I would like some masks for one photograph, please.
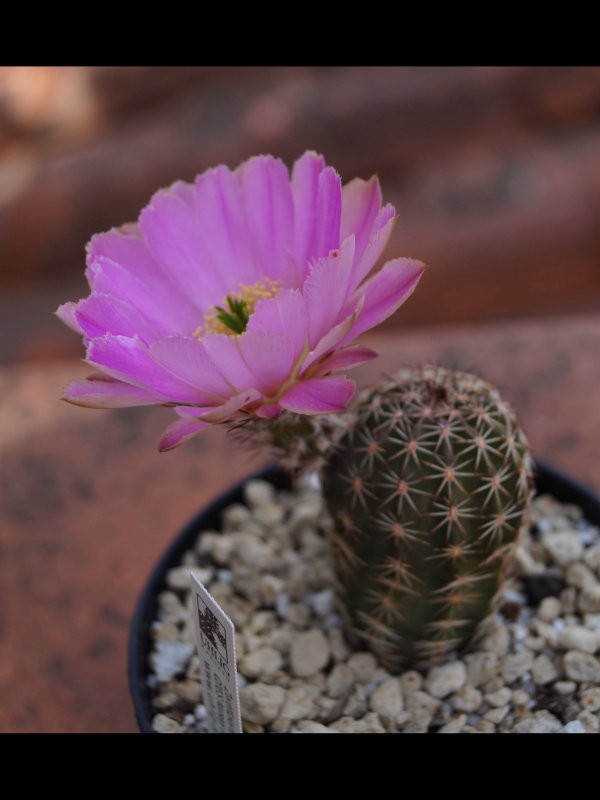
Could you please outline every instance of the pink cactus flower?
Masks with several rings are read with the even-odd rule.
[[[383,206],[378,179],[354,179],[342,188],[339,174],[314,152],[307,152],[295,163],[291,178],[283,162],[271,156],[253,157],[233,171],[223,165],[199,175],[193,184],[178,182],[156,193],[135,224],[93,236],[87,248],[87,276],[92,294],[77,303],[64,303],[55,313],[85,339],[86,361],[101,373],[67,385],[63,399],[81,406],[109,408],[154,404],[172,406],[180,418],[165,431],[158,448],[168,451],[210,424],[256,416],[274,419],[285,410],[306,415],[344,410],[354,393],[355,384],[341,373],[378,355],[353,341],[388,317],[411,295],[425,267],[420,262],[404,258],[390,260],[376,274],[370,275],[388,240],[396,217],[392,205]]]

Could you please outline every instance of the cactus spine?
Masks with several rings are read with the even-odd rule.
[[[366,641],[384,665],[394,672],[408,665],[426,666],[465,646],[475,634],[481,621],[493,610],[532,492],[530,455],[527,442],[512,411],[493,386],[471,374],[431,366],[415,370],[402,370],[390,381],[363,394],[358,411],[332,449],[322,471],[323,492],[333,522],[329,535],[339,604],[350,634]]]

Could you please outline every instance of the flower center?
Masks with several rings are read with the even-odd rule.
[[[265,278],[264,281],[259,281],[251,285],[240,285],[239,290],[230,293],[224,299],[222,305],[213,306],[204,314],[204,321],[192,335],[198,339],[210,334],[240,335],[246,330],[247,324],[258,300],[272,298],[283,288],[281,281]]]

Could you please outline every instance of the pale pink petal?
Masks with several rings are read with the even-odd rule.
[[[309,347],[314,347],[324,335],[344,318],[350,295],[350,287],[354,264],[354,236],[349,236],[342,244],[340,249],[332,251],[329,256],[316,262],[312,268],[304,284],[303,289],[308,319]]]
[[[311,375],[323,375],[327,373],[333,373],[347,370],[369,361],[377,357],[378,353],[366,347],[360,346],[351,346],[337,351],[319,363],[315,364],[310,372]]]
[[[371,236],[360,258],[356,259],[352,282],[352,291],[366,278],[371,270],[380,259],[389,240],[397,218],[396,219],[394,208],[390,205],[386,205],[380,212],[375,222]]]
[[[125,299],[153,323],[159,322],[170,333],[194,331],[201,319],[200,310],[195,306],[186,287],[180,288],[167,269],[158,263],[149,251],[146,242],[137,235],[114,229],[108,232],[93,236],[87,247],[88,278],[90,285],[98,291]],[[102,286],[94,286],[98,266],[102,268]]]
[[[364,297],[360,297],[354,310],[344,320],[329,331],[325,335],[318,343],[316,347],[310,352],[304,362],[300,373],[301,375],[308,371],[309,367],[324,356],[332,351],[348,338],[356,319],[364,304]]]
[[[276,336],[285,335],[291,339],[293,347],[293,358],[295,362],[301,355],[307,344],[307,318],[304,297],[298,289],[283,289],[275,297],[258,301],[247,325],[247,331],[259,330],[268,332]]]
[[[251,284],[265,278],[265,270],[260,262],[258,249],[248,225],[248,211],[244,204],[239,177],[223,165],[204,173],[196,178],[194,204],[199,241],[198,246],[204,263],[208,264],[207,269],[221,271],[225,280],[223,294],[236,288],[240,283]],[[222,297],[217,297],[214,302],[220,302]]]
[[[175,448],[184,442],[194,437],[202,430],[208,426],[208,423],[191,419],[180,419],[170,425],[163,433],[159,442],[158,448],[160,452],[166,452]]]
[[[280,403],[275,402],[268,405],[264,405],[260,406],[256,409],[254,413],[259,417],[269,419],[277,418],[281,413],[282,409],[279,404]]]
[[[157,335],[156,330],[152,329],[140,313],[125,301],[115,296],[94,292],[87,299],[80,301],[74,309],[75,317],[84,333],[90,338],[102,336],[106,333],[131,337],[139,336],[146,345],[155,340]]]
[[[206,352],[214,365],[230,385],[236,394],[246,389],[256,387],[257,380],[255,375],[249,367],[242,355],[238,346],[237,337],[221,334],[213,334],[203,338],[202,343]]]
[[[226,403],[216,407],[207,412],[203,413],[201,419],[213,423],[221,422],[229,420],[239,411],[247,407],[253,406],[261,401],[262,397],[261,393],[255,389],[248,389],[229,399]]]
[[[295,163],[292,178],[292,189],[294,201],[294,255],[300,272],[299,276],[300,282],[306,277],[311,262],[326,255],[340,245],[341,203],[341,180],[333,168],[326,167],[323,157],[313,152],[308,152]]]
[[[59,306],[58,309],[54,312],[61,321],[73,330],[81,335],[85,335],[76,318],[75,313],[76,303],[68,302]]]
[[[296,267],[292,255],[294,224],[294,211],[288,171],[282,161],[271,156],[259,156],[250,159],[238,169],[237,175],[241,184],[242,194],[249,226],[255,244],[257,259],[262,269],[259,279],[266,277],[281,280],[285,286],[297,285]],[[248,283],[247,279],[240,282]]]
[[[150,348],[150,353],[153,359],[187,384],[200,390],[205,397],[207,405],[212,405],[229,397],[234,387],[227,382],[205,350],[203,343],[190,337],[168,337],[154,343]]]
[[[356,387],[354,381],[341,377],[321,377],[298,382],[279,399],[279,404],[284,408],[295,413],[308,414],[315,414],[340,411],[345,409],[353,395]]]
[[[195,306],[203,312],[222,299],[238,280],[230,278],[223,266],[232,267],[229,259],[221,257],[222,251],[220,247],[226,244],[217,237],[212,238],[211,232],[205,230],[193,203],[181,197],[177,191],[162,190],[154,195],[150,203],[141,213],[140,225],[152,254],[164,269],[168,269],[172,281],[181,292],[186,292]]]
[[[425,268],[422,262],[410,259],[402,258],[389,261],[383,269],[358,290],[364,298],[364,306],[346,340],[351,340],[377,325],[396,311],[400,306],[413,292]]]
[[[147,349],[139,339],[107,334],[103,337],[92,340],[87,350],[86,361],[112,377],[143,388],[148,388],[173,402],[186,403],[204,403],[205,397],[199,390],[180,380],[154,360]]]
[[[157,286],[153,286],[146,280],[142,281],[135,275],[120,265],[104,257],[99,257],[89,262],[86,273],[91,287],[94,292],[120,297],[140,313],[159,336],[193,332],[203,319],[200,311],[192,310],[171,297],[168,290],[164,291]]]
[[[342,188],[341,237],[342,241],[350,235],[354,235],[356,242],[356,258],[360,259],[369,241],[376,218],[381,209],[382,197],[378,178],[374,176],[367,181],[357,178],[351,181]]]
[[[106,376],[99,375],[85,379],[73,381],[66,386],[63,395],[63,399],[73,404],[93,408],[116,408],[159,404],[164,403],[164,398],[150,391],[115,380]]]
[[[274,335],[266,331],[255,330],[247,331],[237,338],[238,347],[246,364],[255,376],[254,386],[266,395],[274,395],[281,386],[290,375],[295,364],[294,349],[291,338],[284,334]]]

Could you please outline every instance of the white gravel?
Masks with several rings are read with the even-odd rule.
[[[153,730],[163,733],[206,733],[206,721],[190,606],[189,575],[193,570],[235,621],[243,723],[245,732],[316,733],[597,733],[600,728],[600,533],[584,520],[581,510],[543,495],[534,501],[530,526],[521,539],[513,578],[504,591],[498,613],[488,621],[476,647],[429,670],[409,670],[392,677],[362,645],[352,646],[346,639],[331,588],[332,577],[321,527],[325,518],[317,486],[307,481],[294,492],[276,492],[269,483],[253,480],[245,484],[245,505],[231,505],[222,515],[223,533],[202,532],[195,546],[167,576],[167,589],[159,597],[159,614],[151,629],[155,644],[149,660],[148,684],[153,693]]]

